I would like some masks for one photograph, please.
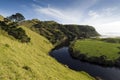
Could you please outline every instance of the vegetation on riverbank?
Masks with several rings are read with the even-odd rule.
[[[71,44],[70,49],[72,52],[71,54],[72,56],[81,60],[86,60],[84,61],[92,62],[98,64],[109,66],[115,66],[113,65],[119,66],[120,52],[120,43],[118,42],[120,39],[108,38],[104,39],[91,39],[77,40],[73,43]]]

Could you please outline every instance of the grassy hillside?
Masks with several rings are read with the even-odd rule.
[[[48,53],[53,47],[51,43],[46,39],[38,34],[32,31],[25,27],[21,27],[26,31],[27,34],[31,39],[30,43],[22,43],[18,41],[11,36],[7,35],[8,34],[4,31],[0,30],[0,80],[94,80],[94,79],[84,72],[76,72],[60,64],[54,59],[49,56]]]
[[[4,19],[4,17],[0,15],[0,21],[3,21]]]
[[[96,31],[92,26],[84,25],[63,25],[53,21],[40,21],[36,19],[32,19],[34,20],[29,20],[25,21],[20,24],[21,25],[28,27],[32,30],[40,34],[41,35],[43,35],[45,37],[51,42],[56,45],[57,45],[62,42],[66,40],[70,40],[69,41],[79,38],[86,38],[100,35],[96,32]]]

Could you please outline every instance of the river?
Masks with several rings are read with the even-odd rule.
[[[120,80],[120,68],[112,67],[104,67],[97,65],[92,64],[85,62],[79,61],[81,60],[73,59],[70,55],[68,49],[68,47],[63,47],[52,51],[50,54],[50,55],[56,59],[56,60],[65,65],[66,65],[70,68],[77,71],[84,71],[88,73],[92,76],[96,77],[97,76],[103,79],[104,80]]]

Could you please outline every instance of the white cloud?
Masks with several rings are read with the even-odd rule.
[[[50,6],[46,7],[42,7],[34,4],[33,6],[35,11],[40,15],[46,16],[50,18],[50,17],[55,20],[60,21],[58,22],[65,24],[63,23],[72,24],[80,24],[81,21],[84,14],[84,11],[95,4],[97,1],[100,1],[98,0],[90,0],[92,1],[86,0],[82,2],[79,0],[74,1],[72,4],[71,4],[61,9],[62,8],[57,7],[52,5],[52,7]]]
[[[90,17],[95,19],[99,17],[101,16],[96,12],[92,11],[91,11],[89,11],[88,14]]]
[[[51,4],[51,6],[43,7],[33,4],[35,5],[33,5],[34,9],[34,10],[39,16],[43,15],[45,18],[46,16],[54,20],[59,21],[59,22],[65,24],[63,23],[72,24],[80,24],[81,21],[85,10],[92,6],[98,1],[100,0],[90,0],[92,1],[87,0],[83,1],[77,0],[75,1],[73,1],[73,3],[68,5],[61,9],[61,7],[58,7],[57,5],[57,7]]]
[[[40,15],[45,15],[55,19],[61,22],[62,23],[75,23],[79,22],[80,18],[79,20],[80,14],[80,12],[78,16],[78,14],[75,14],[75,12],[67,11],[59,9],[48,7],[43,7],[34,5],[34,10]]]
[[[115,11],[119,9],[117,7],[113,7],[111,8],[106,8],[102,10],[103,14],[107,15],[105,16],[109,16],[113,15],[114,12],[117,12]]]
[[[49,7],[43,7],[36,5],[34,5],[34,9],[38,14],[39,15],[47,16],[51,18],[53,18],[53,20],[56,20],[62,23],[75,24],[91,25],[95,27],[100,34],[116,33],[116,34],[120,33],[120,19],[119,15],[120,16],[118,12],[119,10],[119,8],[115,7],[110,7],[98,10],[89,10],[87,14],[86,10],[92,6],[98,1],[100,0],[92,0],[92,1],[89,5],[88,1],[87,3],[83,3],[81,8],[81,5],[77,5],[80,3],[75,3],[75,4],[68,8],[69,7],[62,9],[60,9],[56,7],[51,6],[53,7],[47,6]],[[83,4],[88,6],[86,6],[84,7]],[[87,1],[89,0],[85,0]],[[85,16],[87,17],[84,17]]]
[[[102,29],[103,28],[104,29],[100,31],[104,34],[108,34],[111,35],[111,33],[113,33],[117,35],[118,35],[118,32],[120,37],[120,21],[115,21],[113,22],[107,23],[100,25]],[[102,28],[102,26],[103,26],[103,27]]]
[[[119,35],[120,37],[120,17],[118,16],[120,16],[118,11],[120,10],[116,7],[111,7],[113,8],[106,8],[99,10],[92,10],[88,11],[88,15],[87,19],[83,19],[85,20],[81,23],[84,24],[86,24],[91,25],[95,27],[99,33],[105,35],[105,34],[110,35],[112,34],[110,33],[114,33],[114,35]]]
[[[48,8],[39,7],[39,8],[34,9],[37,11],[37,12],[45,14],[53,17],[60,18],[66,18],[68,16],[65,16],[62,14],[63,13],[58,10],[51,8],[48,7]]]
[[[89,18],[94,19],[100,19],[104,20],[110,18],[108,19],[115,17],[116,14],[115,13],[118,9],[115,7],[111,7],[113,8],[105,8],[101,10],[97,11],[98,10],[93,11],[95,10],[91,10],[88,12]],[[117,15],[117,17],[118,17],[118,16]]]

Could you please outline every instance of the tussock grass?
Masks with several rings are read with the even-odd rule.
[[[10,38],[4,31],[0,31],[1,35],[0,33],[0,80],[94,80],[94,78],[93,78],[86,73],[84,72],[77,72],[69,69],[59,63],[54,59],[49,56],[48,53],[53,47],[51,43],[45,38],[34,32],[25,27],[22,27],[26,32],[31,39],[31,42],[29,43],[22,43],[18,41],[13,38]]]

